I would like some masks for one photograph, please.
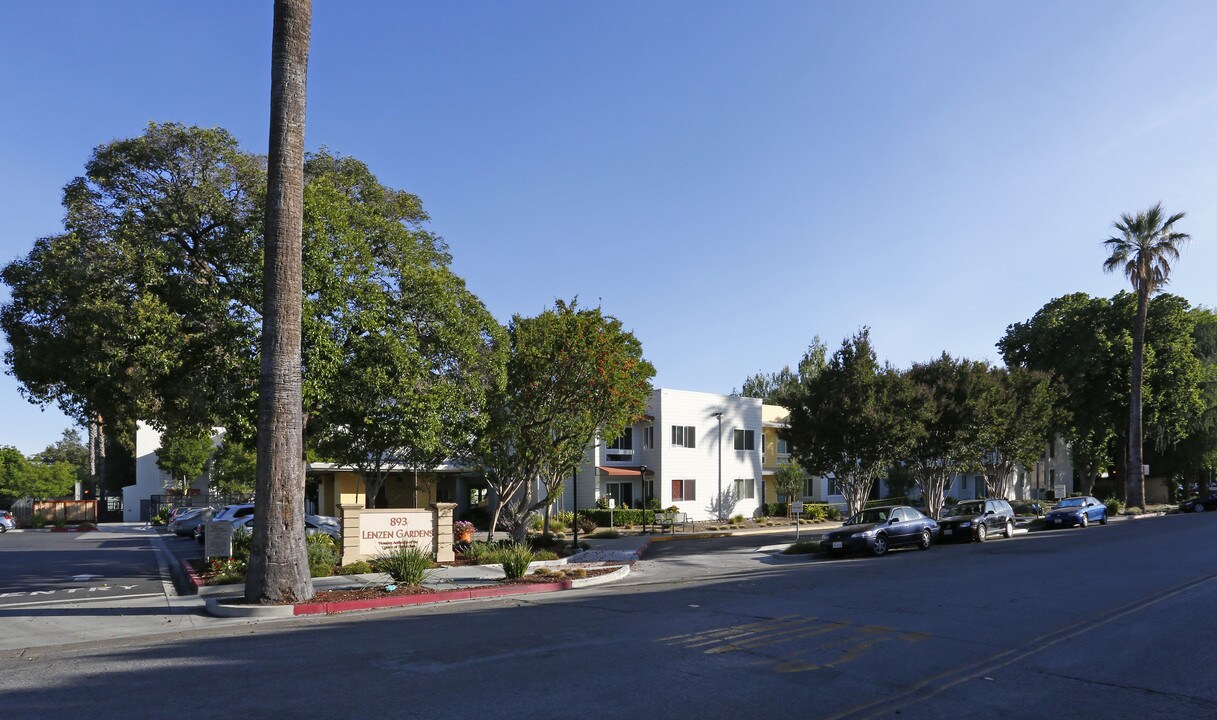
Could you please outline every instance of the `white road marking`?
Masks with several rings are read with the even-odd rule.
[[[135,598],[156,597],[160,597],[162,593],[146,593],[140,594],[109,596],[79,597],[67,598],[56,600],[51,600],[17,603],[0,603],[0,611],[10,608],[15,608],[57,604],[66,604],[110,600],[114,601],[123,600],[123,601]]]

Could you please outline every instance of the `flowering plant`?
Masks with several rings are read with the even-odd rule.
[[[473,523],[466,521],[458,521],[453,524],[453,532],[455,536],[458,536],[473,532],[475,529]]]

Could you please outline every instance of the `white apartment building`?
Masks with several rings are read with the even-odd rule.
[[[674,506],[694,520],[720,519],[740,514],[750,517],[756,514],[764,497],[762,466],[762,401],[754,398],[667,389],[655,389],[643,419],[628,428],[620,437],[600,439],[590,450],[574,481],[567,483],[561,505],[564,509],[592,508],[600,497],[612,498],[617,506],[640,507],[656,498],[663,509]]]

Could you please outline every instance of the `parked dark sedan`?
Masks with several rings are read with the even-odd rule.
[[[1180,508],[1181,512],[1201,512],[1217,510],[1217,492],[1204,496],[1190,499],[1181,503]]]
[[[1066,527],[1077,526],[1085,527],[1091,522],[1097,521],[1101,524],[1106,524],[1108,519],[1106,505],[1094,497],[1086,496],[1067,498],[1059,502],[1057,506],[1044,516],[1044,524],[1046,528]]]
[[[821,540],[821,551],[830,556],[840,553],[855,552],[865,552],[875,555],[884,555],[890,548],[915,545],[923,550],[929,549],[938,532],[938,525],[933,519],[908,506],[892,506],[866,509],[848,519],[840,529],[826,533]]]
[[[992,534],[1000,533],[1008,538],[1013,537],[1014,529],[1014,512],[1008,501],[1000,499],[980,499],[960,502],[953,506],[945,507],[939,522],[941,540],[984,541]]]

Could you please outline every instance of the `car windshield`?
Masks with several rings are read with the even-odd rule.
[[[1058,505],[1059,508],[1078,507],[1082,507],[1084,498],[1069,498],[1061,501]]]
[[[944,517],[949,517],[968,516],[981,514],[983,510],[983,503],[960,503],[952,507],[944,508],[943,513]]]
[[[855,515],[846,521],[845,525],[858,525],[882,523],[887,521],[891,513],[891,508],[877,508],[865,510]]]

